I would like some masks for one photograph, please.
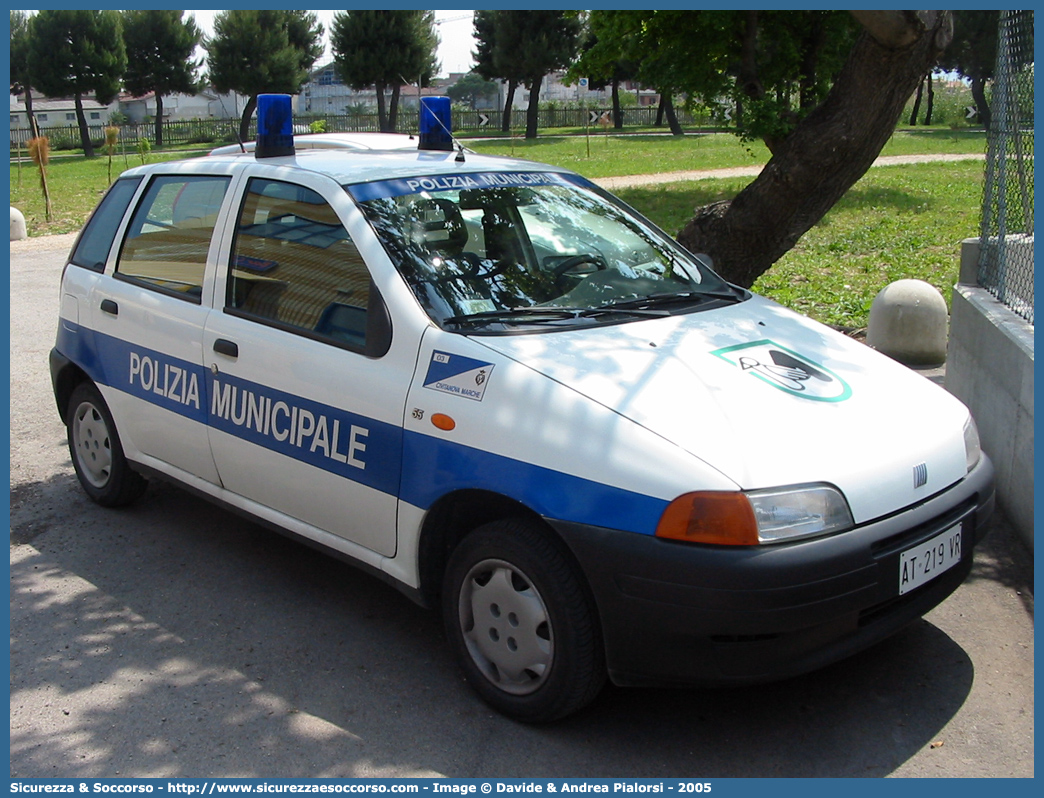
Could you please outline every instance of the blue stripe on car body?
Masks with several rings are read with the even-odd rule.
[[[414,431],[224,374],[214,375],[206,368],[63,320],[58,337],[58,350],[86,371],[93,380],[239,438],[386,493],[425,510],[450,491],[466,489],[486,490],[508,496],[548,518],[651,535],[667,501]]]

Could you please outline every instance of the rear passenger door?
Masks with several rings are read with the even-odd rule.
[[[366,224],[341,187],[322,176],[303,175],[292,181],[250,177],[239,200],[235,229],[222,270],[224,281],[203,341],[207,364],[211,447],[224,488],[249,501],[243,506],[293,529],[295,521],[351,541],[388,557],[395,554],[395,518],[401,461],[403,409],[416,351],[403,358],[391,352],[391,324],[386,308],[343,218],[353,220],[357,230]]]
[[[120,244],[111,276],[95,283],[87,303],[97,352],[104,375],[104,393],[119,427],[126,453],[132,460],[157,467],[191,483],[198,478],[215,484],[218,478],[208,444],[202,336],[213,290],[214,270],[207,268],[217,254],[213,235],[232,181],[228,175],[152,174],[135,207]]]

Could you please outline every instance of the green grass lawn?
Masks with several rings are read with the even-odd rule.
[[[984,166],[977,161],[880,167],[870,170],[800,242],[757,281],[754,290],[825,323],[852,328],[865,327],[872,299],[890,282],[903,278],[923,279],[939,289],[949,304],[950,294],[958,275],[960,240],[978,235]],[[732,197],[747,184],[745,178],[681,183],[617,191],[618,195],[672,234],[677,233],[691,215],[692,208]]]
[[[589,136],[542,136],[531,141],[519,138],[467,142],[467,146],[481,153],[510,156],[543,162],[571,169],[591,178],[639,174],[763,165],[769,158],[768,150],[760,141],[745,143],[730,134],[696,134],[678,138],[667,135],[642,135],[606,136],[600,132]],[[985,135],[980,131],[955,131],[936,129],[898,130],[883,149],[882,155],[985,153]]]
[[[924,279],[940,289],[947,300],[957,275],[960,240],[978,234],[983,168],[977,161],[881,167],[870,170],[796,246],[759,279],[754,289],[824,322],[845,327],[865,327],[871,300],[890,281],[906,277]],[[720,134],[681,138],[639,135],[604,138],[601,134],[590,139],[591,155],[588,159],[586,139],[548,136],[530,142],[501,140],[470,143],[474,149],[494,154],[510,154],[563,166],[593,177],[764,164],[768,154],[761,145],[744,145],[733,136]],[[32,164],[11,165],[11,204],[24,212],[31,236],[77,231],[109,185],[107,157],[54,159],[47,169],[54,213],[51,223],[45,222],[38,170]],[[744,178],[707,180],[622,190],[616,193],[673,235],[684,225],[695,207],[735,196],[750,180]],[[984,152],[984,137],[980,131],[919,130],[897,132],[883,151],[884,155]],[[141,162],[137,154],[113,158],[113,176]],[[152,153],[149,163],[185,157],[175,153]]]

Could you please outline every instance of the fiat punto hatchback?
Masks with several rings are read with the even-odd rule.
[[[50,357],[54,391],[81,486],[99,505],[120,506],[140,497],[150,476],[165,479],[279,529],[331,549],[442,613],[450,646],[471,685],[491,706],[518,719],[546,722],[591,702],[607,678],[619,685],[733,684],[782,678],[821,667],[881,640],[941,602],[967,575],[994,501],[993,473],[966,407],[931,382],[849,338],[725,281],[647,220],[579,175],[546,165],[453,151],[330,145],[273,157],[247,152],[130,169],[113,184],[77,240],[63,274],[57,343]]]

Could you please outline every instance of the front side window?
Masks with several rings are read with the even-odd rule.
[[[547,173],[479,173],[468,175],[434,176],[347,186],[346,190],[357,200],[389,255],[432,319],[445,328],[467,332],[500,333],[632,321],[638,318],[699,310],[745,299],[748,294],[731,286],[661,232],[580,177]]]
[[[368,316],[371,298],[370,276],[361,255],[331,206],[317,192],[300,185],[255,177],[249,182],[237,224],[225,309],[278,327],[361,350],[366,349]]]
[[[200,301],[207,257],[220,207],[230,181],[228,177],[161,175],[152,180],[130,223],[117,265],[117,276],[196,302]]]

